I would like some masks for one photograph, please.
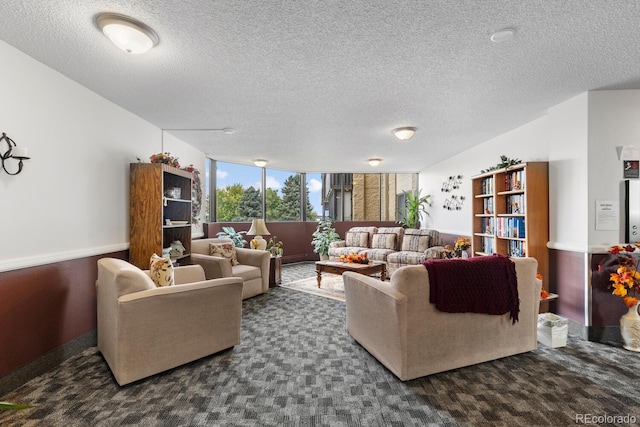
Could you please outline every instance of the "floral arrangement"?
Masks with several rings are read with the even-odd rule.
[[[546,289],[542,288],[541,289],[541,293],[540,298],[543,300],[547,299],[550,295],[550,294]],[[536,278],[541,281],[543,280],[543,279],[542,275],[538,272],[536,274]]]
[[[273,255],[281,255],[283,252],[283,245],[282,241],[277,240],[277,236],[274,235],[268,240],[266,249]]]
[[[169,152],[160,153],[154,154],[150,156],[150,163],[161,163],[169,165],[178,168],[180,168],[179,162],[177,157],[173,157]]]
[[[468,249],[471,246],[470,239],[465,237],[458,237],[454,244],[454,251],[460,251]]]
[[[612,294],[621,297],[628,307],[632,307],[639,302],[640,292],[640,275],[639,268],[640,258],[637,259],[630,254],[635,252],[636,248],[640,248],[640,242],[636,242],[634,246],[630,245],[624,246],[615,245],[610,248],[609,253],[614,254],[620,254],[617,261],[618,267],[615,273],[611,273],[609,279],[612,284],[613,289]]]
[[[168,152],[152,154],[149,158],[151,163],[161,163],[184,170],[193,174],[192,183],[192,224],[199,225],[199,218],[202,206],[202,188],[200,175],[200,171],[192,165],[182,168],[180,166],[178,157],[174,157]]]
[[[340,258],[343,262],[356,263],[364,264],[368,264],[369,262],[368,254],[365,252],[361,254],[351,253],[350,253],[346,255],[341,255]]]

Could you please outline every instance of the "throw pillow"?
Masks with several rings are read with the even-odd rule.
[[[156,287],[173,286],[174,284],[174,272],[173,265],[170,259],[161,257],[154,253],[151,258],[150,263],[150,276]]]
[[[396,241],[396,234],[374,234],[372,240],[372,248],[375,249],[391,249],[391,250],[395,249]]]
[[[348,247],[368,247],[368,238],[369,234],[366,232],[347,232],[345,238],[347,248]]]
[[[409,234],[405,233],[402,244],[402,251],[425,252],[430,246],[430,236],[426,235]]]
[[[236,249],[234,245],[230,243],[210,243],[210,255],[215,256],[222,257],[230,260],[232,266],[238,265],[239,263],[237,259]]]

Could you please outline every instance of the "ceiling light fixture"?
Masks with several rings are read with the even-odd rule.
[[[498,31],[492,34],[490,38],[492,42],[497,43],[503,42],[508,40],[512,38],[513,37],[515,33],[515,29],[511,28],[505,28],[503,29]]]
[[[256,159],[254,162],[254,164],[258,167],[265,167],[268,162],[267,160],[261,159]]]
[[[400,127],[392,130],[392,133],[399,139],[405,141],[403,140],[408,140],[413,137],[417,129],[414,127]]]
[[[148,26],[132,18],[123,15],[111,13],[103,13],[96,16],[96,23],[98,27],[103,33],[107,37],[118,47],[128,53],[135,54],[141,54],[146,52],[159,43],[159,39],[156,33]]]
[[[382,160],[379,158],[372,158],[368,160],[370,166],[371,166],[375,167],[380,165]]]

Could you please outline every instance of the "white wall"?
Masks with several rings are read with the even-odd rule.
[[[128,245],[128,189],[129,164],[139,158],[146,162],[152,153],[162,151],[162,133],[158,128],[83,87],[0,40],[0,56],[4,65],[0,69],[0,132],[5,132],[21,147],[27,147],[32,158],[26,162],[22,173],[12,177],[0,170],[0,222],[2,229],[0,240],[0,271],[8,270],[126,249]],[[179,156],[185,151],[190,162],[196,163],[196,154],[174,141],[171,148]]]
[[[549,109],[549,131],[550,135],[549,154],[549,171],[550,241],[555,248],[578,251],[586,251],[588,244],[588,179],[590,172],[588,165],[588,93],[584,93]],[[597,175],[597,170],[591,172]]]
[[[588,181],[589,185],[588,204],[589,208],[588,231],[589,246],[609,245],[618,243],[624,239],[624,224],[620,224],[621,230],[595,230],[595,206],[596,200],[624,200],[620,192],[620,187],[623,180],[623,162],[617,158],[616,146],[629,145],[640,146],[640,90],[625,90],[623,91],[597,91],[589,92],[589,137],[588,141],[589,153],[588,165],[589,171]]]
[[[518,128],[483,143],[442,162],[419,172],[419,185],[422,190],[422,194],[431,194],[432,206],[430,210],[430,216],[427,220],[427,227],[436,228],[443,233],[457,234],[470,236],[472,232],[472,199],[471,178],[485,170],[501,162],[500,156],[504,155],[512,159],[518,158],[524,161],[548,161],[548,132],[547,117],[543,116]],[[449,193],[440,191],[444,181],[448,181],[449,175],[463,175],[462,184],[459,190]],[[444,201],[453,194],[466,197],[461,211],[450,211],[443,208]]]

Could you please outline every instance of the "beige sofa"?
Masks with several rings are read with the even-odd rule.
[[[181,365],[239,344],[242,309],[242,280],[237,278],[206,280],[202,268],[194,265],[175,268],[175,286],[156,287],[147,272],[123,260],[111,258],[98,259],[97,298],[97,346],[113,373],[118,384],[123,385]]]
[[[210,243],[233,243],[230,239],[218,238],[209,238],[193,240],[191,244],[191,262],[202,266],[208,279],[231,277],[241,277],[243,280],[243,287],[242,298],[245,299],[267,292],[269,288],[270,255],[268,251],[244,248],[235,248],[236,254],[239,265],[232,265],[229,259],[210,255]]]
[[[402,266],[419,264],[428,258],[438,257],[440,252],[431,250],[433,248],[442,249],[443,242],[438,231],[431,229],[405,229],[401,227],[370,227],[352,227],[345,234],[345,239],[330,243],[329,258],[335,258],[352,253],[362,254],[366,252],[369,259],[387,262],[388,278],[396,270]]]
[[[348,333],[389,370],[403,381],[537,349],[537,319],[539,308],[541,281],[536,279],[537,261],[532,258],[514,258],[520,303],[519,321],[513,325],[508,314],[494,315],[471,313],[447,313],[438,311],[429,301],[429,280],[427,269],[422,265],[402,267],[395,272],[389,283],[356,273],[347,272],[343,274],[346,299],[346,322]],[[453,262],[466,262],[466,260],[454,260]]]

